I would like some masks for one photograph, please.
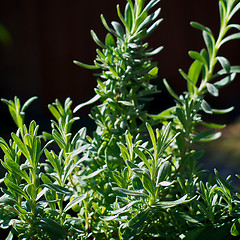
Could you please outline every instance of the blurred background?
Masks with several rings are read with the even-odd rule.
[[[116,4],[120,4],[123,12],[126,0],[90,0],[86,1],[80,0],[20,0],[0,0],[0,98],[13,99],[15,95],[20,98],[22,103],[33,96],[38,96],[38,100],[33,103],[26,112],[26,119],[35,119],[42,129],[50,129],[50,116],[47,106],[57,98],[63,102],[69,96],[73,101],[73,107],[93,97],[96,80],[92,71],[83,69],[73,64],[73,60],[77,60],[91,64],[95,58],[96,45],[91,38],[90,32],[92,28],[102,41],[107,33],[99,19],[102,12],[109,23],[113,20],[118,20],[116,12]],[[186,72],[192,61],[188,55],[189,50],[199,51],[204,45],[200,31],[194,29],[189,25],[190,21],[196,21],[208,26],[217,34],[219,25],[218,0],[170,0],[164,0],[159,5],[162,9],[161,16],[164,20],[148,40],[150,47],[164,46],[164,50],[157,56],[153,60],[158,62],[159,72],[159,78],[157,82],[159,88],[163,88],[162,93],[158,94],[151,106],[150,112],[157,113],[167,107],[172,106],[173,102],[164,89],[162,83],[162,78],[166,78],[178,94],[185,90],[186,82],[180,76],[178,69],[182,68]],[[208,119],[221,123],[229,123],[231,127],[224,130],[224,136],[220,142],[214,142],[215,146],[208,144],[210,158],[213,154],[214,161],[205,161],[210,165],[216,161],[223,165],[224,174],[233,173],[236,169],[236,162],[240,163],[240,126],[237,121],[240,113],[240,74],[231,85],[220,91],[220,98],[208,97],[209,101],[214,108],[226,108],[234,105],[235,109],[232,113],[216,118]],[[0,136],[8,139],[11,132],[17,130],[10,117],[6,105],[0,102]],[[240,64],[240,41],[236,40],[225,45],[220,54],[228,58],[232,65]],[[91,126],[88,116],[91,107],[87,107],[77,113],[81,118],[79,125],[84,126]],[[240,12],[233,19],[233,23],[240,23]],[[226,158],[228,163],[231,155],[234,163],[226,165]]]

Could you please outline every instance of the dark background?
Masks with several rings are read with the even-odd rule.
[[[72,107],[91,98],[94,94],[93,88],[97,85],[92,71],[83,69],[73,64],[73,60],[77,60],[91,64],[95,58],[96,45],[91,38],[90,29],[94,30],[102,41],[107,33],[100,20],[100,14],[103,13],[109,24],[112,20],[118,20],[116,12],[116,4],[119,3],[123,12],[126,1],[122,0],[85,0],[0,0],[0,23],[6,28],[10,35],[10,41],[0,44],[0,98],[12,99],[15,95],[21,99],[22,103],[32,96],[38,96],[38,100],[32,104],[26,113],[28,120],[35,119],[43,128],[51,126],[48,120],[52,119],[46,106],[57,98],[62,101],[67,97],[71,97],[74,103]],[[189,26],[190,21],[196,21],[208,26],[217,34],[219,25],[218,0],[163,0],[159,5],[162,9],[161,16],[164,20],[148,40],[150,46],[154,48],[163,45],[164,49],[159,55],[154,57],[154,61],[158,61],[159,73],[158,86],[162,87],[162,77],[166,78],[179,95],[185,88],[186,83],[179,74],[178,69],[187,70],[192,61],[188,55],[189,50],[199,51],[204,47],[201,32]],[[235,109],[233,113],[216,120],[220,122],[231,122],[236,120],[239,114],[240,93],[239,88],[240,77],[238,75],[236,80],[229,86],[220,91],[220,98],[209,97],[209,101],[213,106],[222,108],[234,105]],[[0,135],[9,139],[9,133],[17,130],[9,116],[7,106],[0,102]],[[219,54],[227,57],[233,65],[240,64],[240,41],[236,40],[225,45]],[[163,108],[172,105],[172,100],[164,92],[158,95],[151,106],[151,111],[157,113]],[[89,125],[88,114],[91,108],[87,107],[77,113],[82,118],[81,123],[84,127]],[[240,12],[233,19],[233,23],[240,23]]]

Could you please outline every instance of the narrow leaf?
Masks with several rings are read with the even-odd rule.
[[[166,88],[172,97],[179,101],[180,101],[179,97],[177,95],[172,89],[166,80],[167,79],[163,79],[163,82]]]
[[[70,209],[77,204],[78,204],[87,197],[87,194],[81,194],[83,195],[79,196],[76,197],[67,204],[64,209],[63,212],[66,212]]]
[[[216,58],[219,62],[221,65],[224,70],[225,68],[226,73],[229,73],[231,69],[231,67],[230,62],[224,57],[220,56]]]
[[[100,99],[100,95],[96,94],[98,95],[96,95],[88,101],[84,103],[80,104],[74,108],[76,109],[73,110],[74,114],[76,112],[83,107],[94,103]]]
[[[25,102],[25,103],[22,107],[21,111],[24,112],[29,105],[35,100],[39,97],[34,96],[34,97],[31,98]]]
[[[223,109],[212,109],[212,112],[215,114],[225,114],[230,112],[235,108],[233,107],[229,107],[231,108]]]
[[[203,111],[209,114],[212,114],[213,112],[211,106],[204,100],[202,100],[202,102],[201,106]]]
[[[13,139],[17,145],[18,147],[28,160],[30,160],[30,155],[27,148],[18,136],[14,133],[11,134]]]
[[[219,96],[219,91],[217,87],[210,83],[206,83],[206,86],[208,91],[212,96],[217,97]]]
[[[76,60],[74,60],[73,63],[83,68],[88,69],[99,69],[99,66],[86,64],[78,61]]]
[[[232,34],[226,37],[220,42],[219,47],[226,43],[226,42],[237,39],[240,39],[240,33],[236,33]]]
[[[148,123],[146,123],[146,126],[148,130],[152,143],[153,147],[156,153],[157,149],[156,138],[154,134],[153,130],[150,124]]]
[[[193,27],[202,31],[204,31],[209,34],[209,35],[213,37],[213,35],[211,31],[208,27],[203,26],[203,25],[196,22],[192,22],[189,24]]]
[[[44,183],[46,184],[42,184],[41,187],[47,187],[47,188],[57,192],[57,193],[62,194],[66,194],[68,195],[72,193],[73,192],[68,189],[64,187],[62,187],[58,185],[49,183]]]
[[[194,93],[194,86],[196,87],[199,77],[200,74],[202,69],[202,63],[199,61],[197,60],[193,62],[189,69],[188,74],[188,75],[191,80],[191,83],[190,81],[186,84],[188,84],[188,89],[190,93]]]
[[[125,195],[134,196],[144,197],[148,197],[148,195],[144,193],[137,191],[125,189],[123,188],[115,187],[113,188],[112,189],[112,190],[120,193]]]
[[[92,37],[96,44],[103,48],[107,48],[106,47],[99,39],[96,34],[92,29],[91,32]]]
[[[207,66],[207,63],[204,57],[199,53],[195,51],[189,51],[189,56],[196,60],[197,60],[202,63],[206,66]]]
[[[153,205],[151,206],[154,210],[155,208],[158,209],[162,209],[174,207],[181,204],[185,204],[188,203],[194,199],[196,197],[187,200],[187,195],[184,195],[183,197],[177,200],[173,201],[163,201]]]
[[[29,198],[25,192],[18,186],[14,183],[12,182],[7,178],[5,178],[4,181],[5,185],[9,188],[14,192],[19,195],[23,196],[28,202],[29,200]]]

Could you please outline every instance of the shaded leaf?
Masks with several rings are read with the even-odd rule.
[[[48,234],[51,240],[55,240],[66,239],[67,233],[63,227],[55,221],[51,219],[47,218],[44,218],[40,220],[38,224],[36,224],[37,228],[41,229],[43,231]]]

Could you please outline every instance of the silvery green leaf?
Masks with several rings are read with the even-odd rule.
[[[66,212],[70,209],[77,204],[78,204],[84,200],[87,196],[86,192],[85,194],[83,194],[72,199],[65,207],[63,211],[64,212]]]
[[[177,200],[171,201],[162,201],[157,203],[153,205],[151,205],[151,208],[156,209],[162,209],[174,207],[181,204],[185,204],[190,202],[191,201],[195,198],[197,197],[190,198],[192,199],[187,199],[187,194],[185,195],[181,198]]]
[[[219,91],[217,87],[210,83],[206,83],[206,86],[208,91],[212,96],[217,97],[219,96]]]
[[[213,84],[216,88],[220,88],[225,86],[232,82],[235,78],[236,77],[236,73],[232,73],[228,76],[227,76],[224,78],[218,81]]]
[[[68,195],[72,193],[73,192],[68,189],[59,185],[54,184],[50,183],[44,183],[46,184],[42,184],[41,187],[45,187],[54,191],[55,191],[60,194],[66,194]]]
[[[211,106],[206,102],[207,101],[203,99],[202,102],[201,106],[203,111],[209,114],[212,114],[213,113],[212,110]]]
[[[219,62],[221,65],[224,70],[225,68],[226,73],[229,73],[231,69],[231,67],[230,63],[225,57],[219,56],[220,57],[216,57],[216,58]]]
[[[144,197],[148,197],[148,195],[142,192],[138,191],[131,190],[125,189],[123,188],[115,187],[111,189],[114,191],[116,191],[122,194],[132,196]]]

